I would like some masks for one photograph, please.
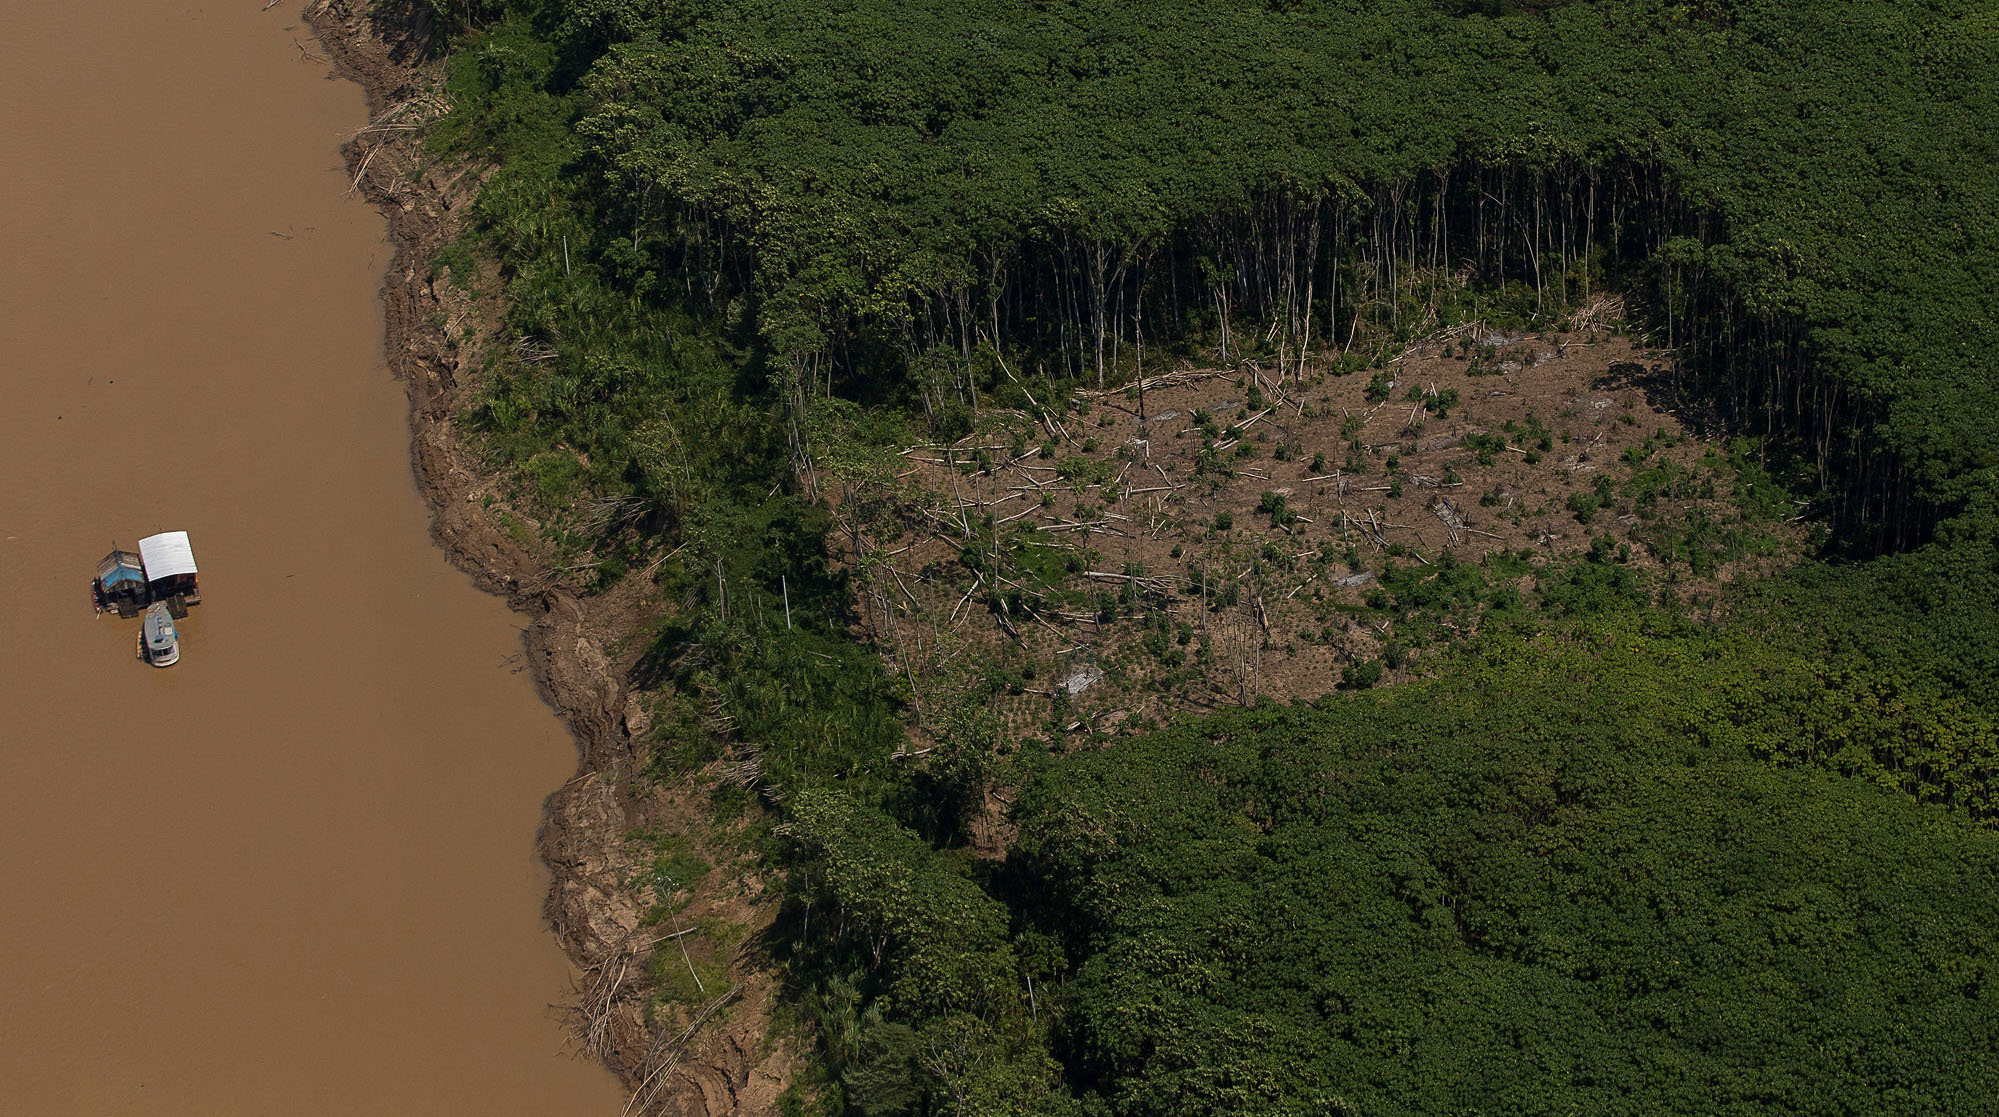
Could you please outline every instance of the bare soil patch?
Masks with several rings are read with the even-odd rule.
[[[952,444],[907,447],[890,477],[826,482],[842,513],[845,552],[868,592],[867,624],[919,692],[941,707],[973,691],[1023,737],[1144,728],[1178,713],[1269,698],[1310,700],[1383,665],[1384,682],[1408,677],[1509,591],[1531,598],[1539,576],[1592,553],[1697,606],[1745,569],[1783,562],[1803,545],[1797,524],[1747,522],[1740,508],[1741,464],[1720,441],[1704,439],[1674,406],[1672,355],[1643,348],[1613,327],[1621,307],[1598,305],[1594,327],[1567,334],[1507,335],[1469,326],[1421,342],[1376,368],[1277,374],[1247,362],[1229,369],[1181,369],[1088,397],[1078,410],[987,412],[976,433]]]

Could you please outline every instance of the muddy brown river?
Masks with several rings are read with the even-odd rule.
[[[519,668],[517,623],[434,549],[408,463],[404,396],[384,369],[378,289],[388,259],[383,220],[348,188],[336,146],[366,121],[360,89],[331,78],[293,0],[261,12],[262,0],[4,0],[0,19],[0,581],[0,1114],[606,1114],[623,1107],[609,1074],[570,1053],[552,1005],[565,997],[570,970],[538,916],[545,879],[531,846],[541,798],[574,770],[574,747]],[[182,663],[156,670],[133,658],[137,621],[94,617],[87,592],[93,564],[112,545],[168,528],[190,531],[206,600],[182,626]]]

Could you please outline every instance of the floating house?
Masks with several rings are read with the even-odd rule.
[[[150,594],[140,554],[114,548],[97,566],[93,587],[94,602],[98,612],[115,611],[122,617],[138,616],[150,601]]]
[[[200,603],[197,569],[187,532],[177,531],[158,534],[140,540],[139,546],[151,602],[166,602],[176,616],[185,616],[185,606]]]
[[[157,534],[140,540],[138,553],[115,549],[97,564],[92,596],[98,612],[115,611],[122,617],[139,616],[151,603],[165,603],[173,616],[184,617],[188,606],[201,603],[198,572],[186,531]]]

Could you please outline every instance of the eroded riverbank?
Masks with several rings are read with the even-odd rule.
[[[581,1040],[634,1090],[630,1112],[707,1114],[770,1112],[801,1061],[796,1044],[772,1036],[770,1024],[779,990],[773,973],[746,949],[729,962],[732,979],[700,1005],[662,1006],[653,1000],[649,968],[663,941],[647,915],[633,830],[704,832],[712,826],[702,798],[688,787],[635,789],[630,778],[639,764],[632,741],[647,734],[645,703],[626,687],[646,643],[641,634],[665,609],[650,579],[626,578],[608,593],[581,594],[548,571],[545,557],[521,543],[485,505],[496,480],[466,444],[456,421],[477,403],[476,366],[495,310],[472,306],[464,292],[431,274],[432,260],[461,232],[481,168],[439,163],[423,152],[421,130],[379,126],[417,121],[443,109],[434,68],[424,63],[429,27],[412,24],[405,10],[345,0],[318,0],[308,5],[309,21],[337,72],[365,88],[375,130],[358,134],[344,149],[353,185],[386,214],[394,253],[383,288],[388,365],[408,390],[413,469],[432,512],[432,536],[457,565],[527,620],[525,669],[568,724],[579,752],[576,774],[546,798],[537,848],[552,874],[543,913],[569,955],[583,969],[582,994],[570,1000],[568,1018]],[[719,919],[754,931],[769,922],[771,901],[748,850],[710,848],[707,853],[730,863],[697,888],[682,919]]]

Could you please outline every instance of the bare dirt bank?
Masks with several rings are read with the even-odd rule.
[[[664,608],[643,578],[629,578],[611,592],[585,594],[562,582],[541,556],[503,529],[484,506],[494,478],[461,436],[459,420],[476,401],[477,316],[463,293],[431,279],[431,261],[461,230],[484,168],[431,161],[421,152],[421,129],[384,128],[440,110],[439,73],[424,55],[432,30],[426,17],[359,0],[314,0],[304,13],[338,76],[357,82],[366,92],[372,124],[342,149],[357,189],[386,214],[394,252],[382,289],[388,366],[408,390],[413,472],[431,512],[431,536],[456,564],[525,619],[525,661],[541,695],[565,720],[578,746],[578,773],[546,799],[537,846],[553,876],[543,913],[566,952],[587,974],[571,1008],[578,1037],[635,1091],[630,1111],[670,1115],[772,1112],[799,1059],[793,1046],[768,1036],[777,983],[750,953],[738,953],[729,965],[731,987],[696,1005],[655,1004],[648,975],[660,934],[644,922],[650,900],[636,883],[644,865],[629,836],[640,829],[702,830],[702,805],[689,787],[633,793],[628,778],[636,767],[634,740],[646,734],[645,708],[626,683],[644,648],[643,629]],[[678,917],[684,922],[721,918],[753,932],[767,926],[773,906],[743,853],[702,849],[719,866]]]

